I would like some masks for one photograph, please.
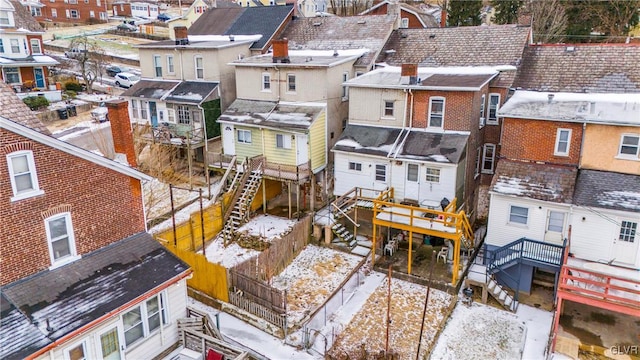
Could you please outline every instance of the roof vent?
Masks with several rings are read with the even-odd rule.
[[[365,24],[366,22],[366,20],[362,19],[363,20],[359,20],[358,19],[357,24]]]
[[[333,57],[337,57],[339,54],[337,50],[334,50]]]
[[[551,93],[547,95],[548,99],[548,100],[549,105],[552,101],[554,97],[554,94],[551,94]]]
[[[231,42],[235,41],[235,39],[234,35],[229,35],[229,41]]]
[[[315,26],[319,26],[323,24],[320,22],[313,22],[312,25]]]
[[[430,34],[429,37],[431,39],[435,38],[437,36],[434,34]]]
[[[407,34],[404,32],[400,32],[400,37],[403,38],[407,38]]]
[[[568,46],[565,48],[565,52],[574,52],[575,50],[575,46]]]
[[[395,54],[396,52],[396,50],[392,49],[388,49],[390,50],[386,50],[385,53],[385,54],[392,55],[390,54]]]

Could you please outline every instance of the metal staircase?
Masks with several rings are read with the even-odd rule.
[[[225,213],[224,218],[225,224],[220,234],[221,234],[224,240],[225,246],[234,241],[236,236],[237,229],[249,220],[250,208],[251,203],[259,188],[262,180],[262,161],[249,161],[245,160],[241,166],[242,171],[238,171],[231,185],[230,191],[234,191],[234,195],[229,208]]]

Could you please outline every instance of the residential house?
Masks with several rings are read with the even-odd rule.
[[[135,1],[136,2],[124,1],[118,1],[111,4],[113,16],[132,17],[136,17],[155,20],[160,12],[157,2]]]
[[[435,28],[439,27],[439,23],[434,16],[434,9],[427,5],[422,3],[419,8],[406,3],[402,3],[388,0],[384,0],[374,5],[360,14],[361,15],[379,15],[400,13],[400,24],[399,28]]]
[[[36,20],[40,22],[49,22],[54,24],[61,23],[93,23],[108,22],[107,1],[103,0],[51,0],[44,2],[37,0],[22,1],[22,3],[31,13]]]
[[[319,16],[325,16],[330,15],[327,13],[328,7],[328,0],[301,0],[297,2],[296,7],[297,15],[304,18],[307,18]]]
[[[368,178],[361,186],[350,182],[340,182],[338,174],[352,174],[350,157],[357,156],[346,148],[335,147],[336,194],[341,194],[355,186],[395,187],[397,200],[421,203],[438,202],[445,197],[450,200],[454,195],[467,212],[476,217],[484,217],[486,201],[482,201],[482,186],[488,187],[494,169],[501,122],[496,113],[514,78],[530,36],[530,28],[509,26],[418,29],[399,29],[394,31],[376,59],[379,66],[392,65],[387,70],[382,69],[368,77],[357,78],[347,82],[350,94],[349,124],[342,140],[350,140],[349,136],[359,131],[348,130],[352,125],[401,130],[404,138],[379,140],[390,147],[365,163],[373,165],[378,162],[379,180],[375,180],[375,171],[361,173]],[[416,136],[425,136],[425,132],[453,139],[453,135],[467,137],[461,157],[441,158],[441,165],[434,162],[441,149],[427,143],[437,138],[416,140],[413,144],[421,144],[422,148],[402,149],[407,145],[405,141]],[[427,171],[435,172],[446,168],[441,181],[440,176],[427,175]],[[401,66],[407,64],[418,65],[405,68],[411,73],[400,73]],[[434,187],[434,180],[447,184],[447,188]],[[406,161],[409,156],[418,156],[411,165]],[[376,106],[371,106],[371,99],[376,99]],[[405,157],[403,161],[396,161],[396,157]],[[448,154],[454,154],[456,150],[450,149]],[[382,176],[383,171],[391,176]],[[451,182],[455,178],[455,187]]]
[[[289,2],[285,0],[237,0],[234,2],[243,7],[259,7],[278,6],[282,6],[287,5],[291,2]]]
[[[70,359],[91,358],[153,358],[172,348],[178,341],[177,319],[186,316],[186,278],[191,272],[188,266],[155,241],[146,231],[141,181],[151,181],[150,177],[122,162],[108,159],[55,139],[7,85],[0,85],[0,148],[4,154],[0,158],[0,196],[3,200],[0,206],[4,233],[0,258],[0,358]],[[136,166],[126,102],[120,100],[108,103],[112,128],[117,153],[125,153],[127,163]]]
[[[48,67],[59,64],[56,60],[45,54],[42,38],[44,31],[41,27],[20,3],[15,1],[1,0],[0,5],[0,13],[5,21],[0,21],[0,75],[4,83],[8,84],[18,93],[20,98],[31,96],[45,96],[51,101],[61,101],[61,92],[54,87],[53,91],[49,91],[49,74]]]
[[[169,29],[169,36],[171,40],[176,40],[173,36],[175,27],[185,27],[189,28],[197,19],[209,9],[216,6],[212,6],[209,2],[205,0],[194,0],[191,4],[187,10],[182,13],[180,17],[175,18],[171,19],[167,22]],[[218,3],[227,3],[222,1]]]

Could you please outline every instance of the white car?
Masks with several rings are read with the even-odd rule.
[[[100,123],[107,121],[109,121],[108,113],[108,109],[105,105],[104,103],[101,103],[99,107],[94,108],[90,113],[93,120]]]
[[[115,80],[115,84],[120,87],[129,88],[135,84],[140,81],[140,77],[134,74],[126,72],[120,72],[114,76]]]

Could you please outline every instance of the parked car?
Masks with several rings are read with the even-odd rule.
[[[105,105],[104,103],[101,103],[99,107],[94,108],[91,112],[91,118],[95,121],[101,123],[107,121],[109,121],[108,114],[108,109]]]
[[[64,52],[65,57],[75,59],[80,59],[88,56],[88,53],[86,49],[74,48],[72,48]]]
[[[164,13],[160,13],[157,17],[157,19],[163,22],[165,22],[171,19],[171,18],[168,14]]]
[[[105,68],[105,70],[108,76],[115,77],[116,74],[123,72],[127,72],[128,68],[126,68],[122,66],[114,65],[110,65]]]
[[[129,88],[141,80],[137,75],[131,73],[125,72],[121,72],[115,75],[115,84],[120,87]]]
[[[134,25],[130,23],[124,22],[116,26],[117,30],[124,31],[135,32],[138,30],[137,26]]]

